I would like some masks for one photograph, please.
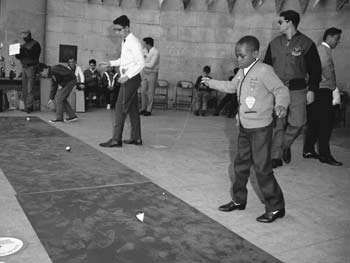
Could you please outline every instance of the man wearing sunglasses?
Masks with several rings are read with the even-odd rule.
[[[288,10],[281,13],[278,20],[278,23],[281,35],[272,40],[269,44],[265,55],[264,62],[272,66],[278,76],[284,83],[289,88],[291,101],[288,110],[288,115],[284,118],[276,118],[272,150],[272,167],[276,168],[283,165],[282,158],[285,163],[290,163],[291,159],[291,146],[295,140],[302,131],[306,123],[306,105],[313,103],[315,90],[318,90],[321,77],[321,65],[320,58],[315,43],[309,38],[297,30],[300,20],[300,15],[296,12],[292,10]]]

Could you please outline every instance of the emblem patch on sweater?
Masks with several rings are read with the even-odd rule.
[[[301,54],[301,47],[294,47],[292,53],[293,56],[300,56]]]

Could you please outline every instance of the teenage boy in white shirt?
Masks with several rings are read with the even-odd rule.
[[[103,62],[99,65],[103,67],[112,66],[119,66],[120,74],[121,75],[118,81],[121,85],[120,91],[118,97],[115,110],[115,121],[113,127],[113,134],[111,139],[106,142],[100,144],[101,147],[122,147],[122,143],[138,145],[142,145],[140,120],[138,102],[138,96],[137,91],[141,81],[140,73],[145,65],[141,42],[130,32],[130,22],[127,16],[123,15],[113,20],[114,28],[113,30],[117,36],[122,38],[121,55],[119,59],[107,62]],[[125,120],[128,114],[129,115],[131,124],[131,132],[130,139],[122,141],[122,137]]]

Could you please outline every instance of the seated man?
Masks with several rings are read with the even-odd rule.
[[[195,96],[195,110],[194,114],[197,116],[202,115],[200,116],[205,116],[206,114],[207,108],[207,104],[210,97],[210,93],[211,91],[209,87],[202,83],[202,78],[211,78],[209,75],[211,70],[209,66],[204,66],[203,70],[203,74],[197,78],[197,80],[195,84],[195,91],[196,89]]]
[[[75,74],[77,79],[77,83],[76,85],[78,90],[84,89],[85,85],[84,87],[85,78],[82,70],[80,66],[78,66],[76,62],[74,57],[70,57],[68,60],[68,66]]]
[[[213,115],[215,116],[219,116],[221,111],[225,108],[227,116],[227,117],[231,118],[235,116],[236,116],[238,109],[238,103],[237,94],[233,94],[227,93],[222,99],[216,108],[216,109]],[[237,73],[239,69],[240,68],[235,68],[234,70],[234,74],[235,75],[229,77],[229,80],[230,82]]]
[[[88,69],[84,71],[85,83],[85,96],[88,101],[93,102],[99,107],[100,101],[101,92],[100,88],[101,80],[101,75],[99,71],[97,70],[96,65],[96,61],[95,59],[91,59],[90,61],[89,59],[89,69]]]

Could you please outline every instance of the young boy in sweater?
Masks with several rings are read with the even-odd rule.
[[[239,105],[238,116],[239,122],[238,149],[236,158],[234,162],[235,171],[235,175],[231,175],[233,183],[231,189],[232,200],[227,204],[220,206],[219,210],[227,212],[235,210],[245,210],[247,199],[247,190],[246,186],[250,173],[251,166],[254,167],[259,187],[263,195],[266,209],[265,213],[256,219],[258,222],[269,223],[285,215],[285,204],[283,194],[273,174],[271,159],[272,131],[273,111],[279,117],[285,117],[290,100],[288,88],[284,85],[274,72],[272,67],[259,61],[258,57],[259,53],[259,41],[253,36],[245,36],[238,41],[235,48],[235,54],[237,58],[238,65],[240,69],[232,81],[222,81],[206,79],[204,81],[210,88],[229,93],[237,93]]]

